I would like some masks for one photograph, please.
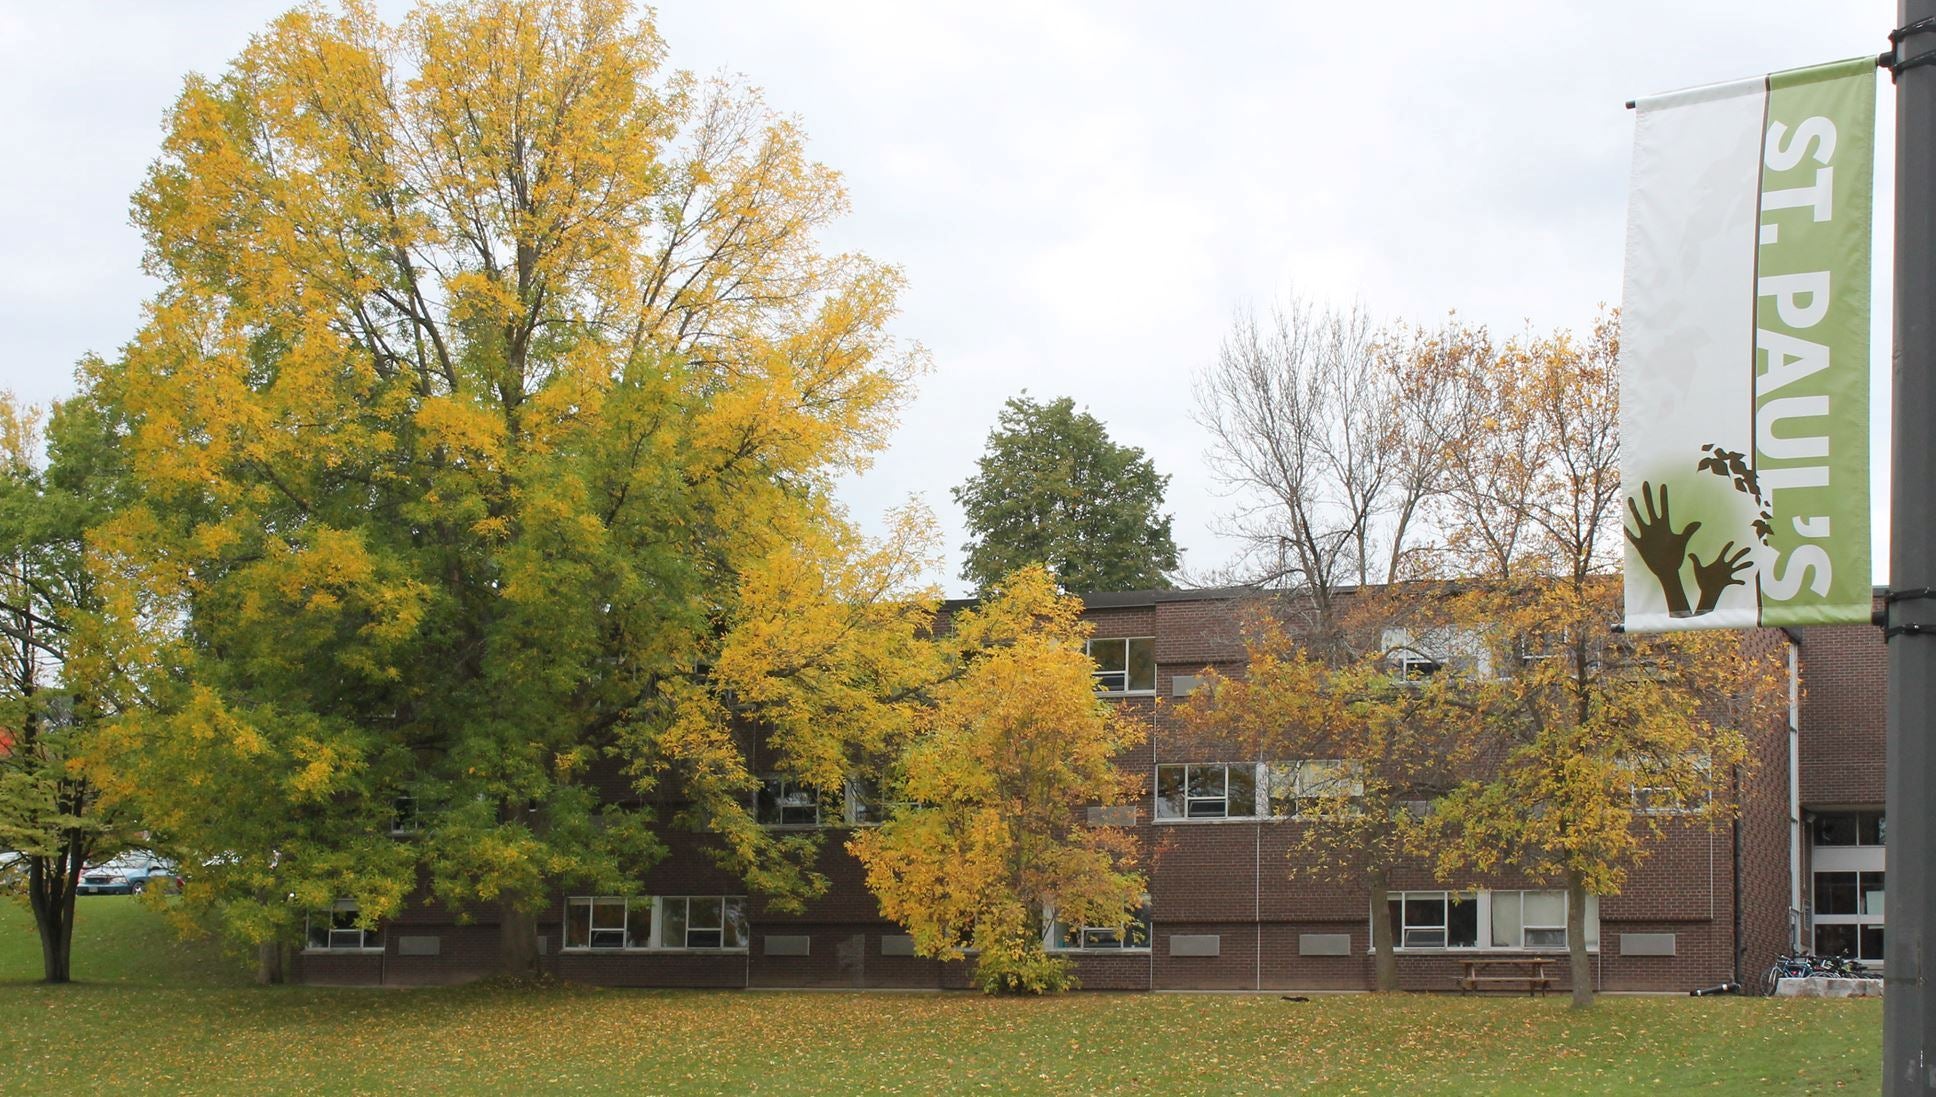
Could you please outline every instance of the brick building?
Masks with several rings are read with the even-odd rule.
[[[1125,762],[1151,791],[1134,816],[1148,852],[1149,920],[1128,934],[1058,926],[1053,933],[1088,989],[1354,989],[1373,984],[1368,892],[1349,879],[1321,885],[1288,873],[1290,820],[1275,814],[1269,789],[1288,775],[1223,743],[1192,741],[1158,701],[1186,696],[1204,667],[1241,672],[1240,597],[1229,591],[1099,594],[1086,600],[1099,679],[1118,703],[1150,721],[1149,741]],[[1678,819],[1619,895],[1597,898],[1586,913],[1598,989],[1682,991],[1740,978],[1752,987],[1776,952],[1797,945],[1879,961],[1882,953],[1885,654],[1878,629],[1852,626],[1751,632],[1746,643],[1773,646],[1788,657],[1791,691],[1788,719],[1754,731],[1755,768],[1741,785],[1739,819],[1716,827]],[[915,957],[906,934],[881,918],[856,864],[833,834],[819,856],[831,888],[799,914],[769,912],[706,854],[703,835],[672,834],[670,854],[642,879],[643,900],[562,893],[540,921],[542,963],[559,978],[614,985],[717,987],[964,987],[966,966]],[[1416,989],[1450,989],[1463,956],[1565,951],[1565,892],[1510,878],[1452,894],[1421,870],[1394,877],[1401,983]],[[418,905],[371,934],[352,928],[350,915],[313,917],[298,976],[315,983],[440,983],[479,977],[494,970],[498,927],[483,920],[466,925],[432,905]],[[862,826],[879,810],[857,785],[840,813],[776,781],[762,794],[761,817],[773,826]]]

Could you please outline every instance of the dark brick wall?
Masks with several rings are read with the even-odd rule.
[[[1839,806],[1879,805],[1884,801],[1887,676],[1887,656],[1880,629],[1868,625],[1800,628],[1802,677],[1805,686],[1801,706],[1801,790],[1804,805]]]
[[[1162,594],[1110,597],[1087,614],[1099,637],[1156,636],[1158,695],[1115,702],[1150,729],[1148,741],[1122,761],[1142,782],[1136,831],[1146,853],[1154,921],[1150,950],[1072,954],[1081,984],[1088,989],[1355,989],[1371,985],[1369,892],[1353,873],[1321,870],[1297,859],[1295,821],[1156,822],[1151,818],[1156,763],[1255,761],[1254,752],[1214,732],[1190,734],[1177,718],[1171,680],[1209,666],[1241,674],[1241,620],[1251,604],[1238,597]],[[1603,898],[1595,980],[1602,989],[1683,991],[1724,981],[1733,974],[1738,950],[1747,983],[1788,940],[1788,739],[1785,714],[1751,733],[1756,764],[1739,773],[1739,820],[1711,827],[1673,818],[1619,895]],[[829,891],[797,912],[773,911],[752,900],[750,948],[742,953],[559,952],[562,893],[540,921],[550,945],[545,965],[564,979],[620,985],[739,987],[966,987],[973,964],[883,955],[882,938],[900,931],[881,917],[839,830],[826,830],[817,868],[830,880]],[[1808,687],[1800,712],[1804,801],[1830,805],[1881,802],[1882,649],[1872,629],[1814,629],[1804,631],[1798,657]],[[382,956],[304,955],[300,975],[311,982],[448,982],[489,972],[497,933],[487,910],[460,926],[456,913],[420,903],[390,924]],[[714,863],[703,835],[668,833],[669,855],[640,882],[642,893],[670,895],[743,894],[747,889]],[[1400,956],[1401,984],[1419,990],[1454,990],[1460,969],[1455,955],[1418,953]],[[1622,933],[1672,933],[1674,957],[1622,955]],[[1345,934],[1351,945],[1344,956],[1300,955],[1304,934]],[[440,935],[439,957],[400,957],[394,941],[404,933]],[[1181,935],[1217,937],[1217,956],[1171,955],[1170,938]],[[1439,889],[1426,865],[1396,871],[1393,888]],[[807,955],[767,955],[765,938],[775,934],[809,939]],[[1789,640],[1779,631],[1746,633],[1751,648],[1785,653]],[[622,773],[600,774],[609,796],[631,795]],[[1468,882],[1475,887],[1541,886],[1532,881],[1504,877]],[[1742,917],[1736,934],[1737,879]]]

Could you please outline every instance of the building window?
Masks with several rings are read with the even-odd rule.
[[[1883,962],[1885,941],[1884,892],[1886,861],[1886,817],[1881,810],[1843,810],[1815,813],[1810,821],[1812,889],[1810,941],[1817,956],[1848,956],[1873,964]]]
[[[1563,890],[1501,890],[1468,892],[1432,891],[1393,892],[1388,896],[1387,914],[1395,947],[1420,949],[1451,948],[1551,950],[1567,948],[1566,924],[1567,896]],[[1598,950],[1599,936],[1597,897],[1587,896],[1584,918],[1587,950]]]
[[[1364,783],[1351,763],[1334,759],[1308,759],[1300,761],[1266,765],[1269,813],[1275,817],[1308,818],[1320,817],[1330,807],[1335,810],[1341,802],[1364,796]]]
[[[406,794],[393,797],[390,835],[397,837],[404,837],[416,835],[421,831],[421,821],[417,797]]]
[[[1156,819],[1251,818],[1259,815],[1257,768],[1256,763],[1166,764],[1157,766]]]
[[[845,820],[849,825],[858,826],[877,825],[885,821],[887,806],[882,796],[879,781],[873,778],[851,777],[844,782]]]
[[[1885,874],[1880,871],[1818,871],[1813,874],[1814,894],[1814,952],[1821,956],[1846,956],[1865,961],[1881,962],[1884,958],[1884,910]]]
[[[577,949],[621,949],[650,947],[653,901],[650,897],[574,897],[567,900],[563,947]]]
[[[1381,645],[1386,654],[1386,662],[1393,675],[1401,680],[1422,681],[1444,672],[1490,678],[1492,671],[1491,655],[1479,633],[1464,629],[1445,628],[1425,630],[1415,633],[1407,629],[1387,628],[1381,634]]]
[[[1126,951],[1149,950],[1152,937],[1150,908],[1146,901],[1125,926],[1109,926],[1067,925],[1052,920],[1049,937],[1052,948],[1062,950],[1103,950]]]
[[[379,930],[361,928],[358,923],[359,908],[354,900],[341,899],[334,902],[328,911],[311,912],[307,920],[307,948],[311,950],[346,951],[380,950],[382,946]]]
[[[1492,947],[1539,949],[1567,948],[1567,892],[1555,890],[1525,891],[1497,891],[1490,893]],[[1585,914],[1587,946],[1590,950],[1598,945],[1597,897],[1588,896]]]
[[[1641,814],[1684,814],[1701,811],[1712,801],[1712,787],[1709,775],[1710,761],[1705,755],[1696,756],[1690,755],[1687,760],[1695,775],[1696,789],[1690,790],[1669,780],[1662,767],[1646,759],[1630,758],[1625,761],[1635,811]]]
[[[1394,946],[1404,948],[1475,948],[1479,946],[1479,902],[1475,895],[1449,892],[1403,892],[1388,898],[1388,913]]]
[[[762,778],[755,805],[756,819],[760,825],[772,827],[813,827],[842,824],[860,826],[877,825],[885,820],[886,805],[880,794],[878,781],[872,778],[852,777],[842,782],[838,817],[830,814],[823,820],[821,797],[811,786],[791,778],[776,775]]]
[[[769,776],[762,779],[757,796],[756,818],[760,825],[814,827],[820,824],[820,806],[818,796],[813,789],[794,779],[780,776]]]
[[[670,949],[745,949],[748,941],[744,897],[724,896],[689,897],[663,897],[659,899],[660,913],[659,937],[660,947]]]
[[[748,947],[744,896],[676,897],[637,897],[595,896],[568,898],[566,906],[564,948],[573,950],[708,949],[743,949]]]
[[[1813,844],[1818,847],[1881,847],[1886,845],[1886,813],[1878,811],[1817,812],[1812,825]]]
[[[1096,665],[1094,677],[1100,691],[1115,694],[1155,691],[1155,666],[1153,637],[1116,639],[1092,639],[1087,642],[1087,652]]]

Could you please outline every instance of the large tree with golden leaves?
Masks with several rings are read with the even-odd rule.
[[[156,667],[155,710],[122,728],[137,769],[127,785],[157,829],[210,860],[190,889],[249,938],[287,937],[300,911],[351,896],[366,922],[391,914],[424,876],[438,899],[498,916],[506,971],[535,968],[535,912],[562,882],[624,890],[661,852],[664,826],[712,831],[723,860],[777,904],[814,892],[810,842],[761,830],[750,815],[749,728],[761,727],[780,766],[823,788],[892,748],[930,653],[920,640],[932,603],[909,592],[931,539],[912,513],[880,544],[863,543],[831,497],[832,481],[876,451],[919,360],[885,335],[900,276],[865,257],[823,253],[815,234],[846,207],[838,176],[808,157],[799,127],[747,89],[670,70],[651,19],[618,0],[494,0],[421,4],[395,26],[354,0],[341,9],[298,8],[258,34],[219,79],[189,78],[134,208],[161,289],[135,342],[93,380],[124,411],[142,501],[100,537],[128,661]],[[639,795],[600,795],[621,769]]]
[[[1036,565],[1013,572],[996,586],[982,605],[956,615],[949,640],[954,670],[936,689],[898,768],[903,805],[880,827],[860,832],[849,842],[885,914],[908,928],[918,955],[955,960],[976,949],[976,981],[987,992],[1048,993],[1074,985],[1069,962],[1044,948],[1052,923],[1129,935],[1147,890],[1134,837],[1121,825],[1092,825],[1086,807],[1132,805],[1138,793],[1136,778],[1115,762],[1144,738],[1144,730],[1097,696],[1079,599],[1059,594],[1047,570]]]

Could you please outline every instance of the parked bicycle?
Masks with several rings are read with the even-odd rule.
[[[1805,952],[1779,955],[1763,976],[1763,993],[1771,995],[1775,993],[1781,979],[1820,977],[1870,979],[1880,980],[1883,974],[1844,954],[1833,957],[1820,957]]]

